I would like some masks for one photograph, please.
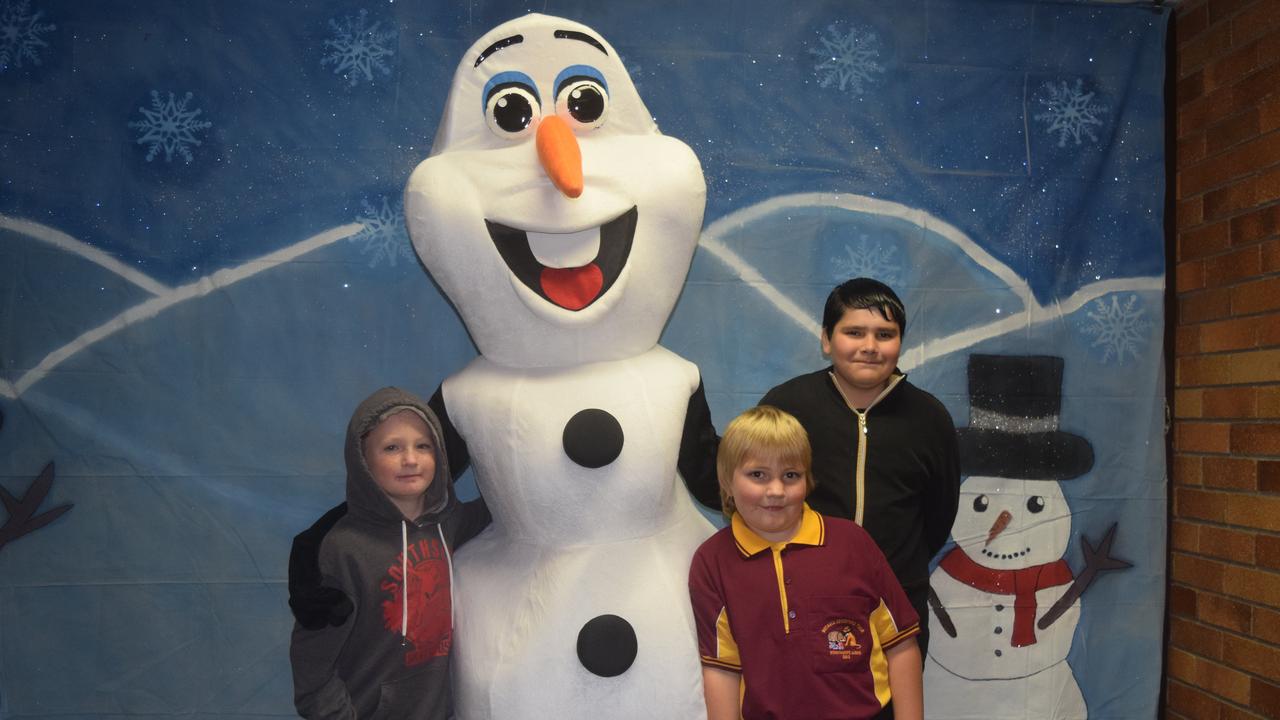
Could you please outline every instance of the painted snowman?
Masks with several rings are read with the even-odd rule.
[[[1058,429],[1063,361],[1058,357],[972,355],[969,362],[970,426],[958,430],[964,481],[952,536],[956,544],[943,558],[931,576],[930,607],[934,617],[925,674],[926,709],[928,717],[1000,719],[1086,719],[1087,708],[1067,659],[1080,615],[1080,596],[1100,571],[1129,566],[1109,557],[1114,526],[1096,550],[1085,540],[1086,569],[1075,577],[1065,560],[1073,519],[1059,483],[1087,473],[1093,464],[1093,450],[1087,439]]]
[[[447,419],[465,441],[494,525],[456,554],[455,686],[458,715],[463,720],[521,718],[693,718],[705,715],[687,579],[691,555],[713,529],[694,507],[676,472],[690,397],[701,397],[698,368],[656,344],[684,282],[702,223],[706,189],[698,159],[685,144],[660,134],[613,47],[592,29],[568,20],[531,14],[493,28],[469,48],[456,71],[431,156],[413,171],[405,195],[406,220],[418,255],[460,313],[481,355],[441,386]]]

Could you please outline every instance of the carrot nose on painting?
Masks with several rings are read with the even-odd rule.
[[[577,198],[583,193],[584,184],[581,149],[575,136],[567,123],[559,117],[554,115],[541,120],[536,135],[536,145],[539,161],[550,180],[568,198]]]

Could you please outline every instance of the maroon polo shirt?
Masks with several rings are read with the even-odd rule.
[[[805,506],[797,536],[785,543],[771,544],[755,534],[736,513],[730,524],[703,543],[693,557],[689,582],[702,664],[742,674],[742,716],[748,720],[793,718],[806,720],[872,718],[890,699],[886,650],[919,633],[917,615],[876,544],[864,530],[851,521],[821,516]]]

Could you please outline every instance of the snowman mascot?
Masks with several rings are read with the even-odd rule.
[[[951,533],[957,546],[944,555],[931,577],[930,609],[935,618],[925,670],[926,707],[935,718],[1082,720],[1088,716],[1084,699],[1066,660],[1080,616],[1080,596],[1099,572],[1129,566],[1109,557],[1114,525],[1096,549],[1083,540],[1087,568],[1075,577],[1065,560],[1073,519],[1059,483],[1088,473],[1094,462],[1092,446],[1084,437],[1058,430],[1063,362],[1059,357],[972,355],[969,360],[970,426],[958,429],[962,471],[967,477],[961,487],[960,508]]]
[[[532,13],[494,28],[472,45],[457,68],[432,152],[413,172],[405,191],[405,217],[417,253],[462,317],[481,355],[441,385],[445,417],[465,443],[494,524],[456,554],[454,682],[458,716],[466,720],[530,718],[692,718],[706,715],[686,578],[692,553],[712,530],[681,485],[676,467],[694,398],[705,405],[697,367],[656,344],[686,277],[702,222],[706,187],[697,158],[686,144],[660,134],[613,47],[594,30],[571,21]]]

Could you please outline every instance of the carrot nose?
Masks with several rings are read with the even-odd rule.
[[[541,120],[536,135],[536,146],[539,160],[550,180],[566,197],[575,198],[580,196],[584,188],[581,150],[573,133],[566,122],[558,116],[552,115]]]
[[[1002,532],[1008,527],[1012,519],[1012,514],[1003,509],[991,527],[984,547],[989,544]]]

